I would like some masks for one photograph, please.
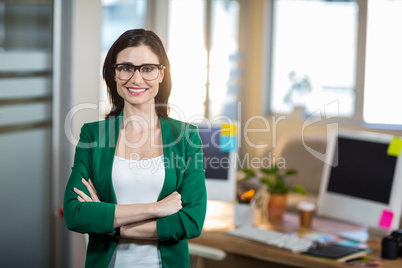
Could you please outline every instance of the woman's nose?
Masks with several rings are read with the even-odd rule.
[[[134,83],[139,83],[143,81],[143,79],[141,75],[139,70],[135,70],[133,75],[130,80],[131,81]]]

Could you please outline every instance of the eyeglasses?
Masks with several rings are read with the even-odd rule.
[[[124,63],[120,64],[112,64],[115,69],[115,76],[119,79],[125,81],[130,80],[133,76],[136,70],[139,70],[139,72],[141,76],[144,80],[151,81],[157,79],[159,76],[159,71],[163,69],[164,67],[163,65],[159,64],[148,64],[138,65],[138,66],[130,64]]]

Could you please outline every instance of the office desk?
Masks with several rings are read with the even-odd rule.
[[[252,241],[232,236],[226,233],[226,231],[234,228],[233,221],[233,205],[229,203],[219,202],[212,201],[208,205],[208,211],[204,229],[202,235],[198,238],[190,240],[190,242],[213,247],[221,249],[227,252],[228,256],[224,262],[216,262],[203,260],[204,267],[212,268],[215,267],[244,267],[246,266],[255,268],[262,267],[310,267],[314,268],[321,267],[349,267],[337,262],[318,258],[304,256],[297,253],[294,253]],[[282,221],[272,222],[268,222],[263,219],[257,217],[256,220],[262,227],[288,233],[299,232],[297,233],[307,232],[299,227],[298,214],[287,213]],[[320,232],[335,235],[340,231],[351,230],[359,230],[360,227],[333,221],[326,219],[320,219],[315,217],[311,231]],[[376,250],[367,256],[382,262],[381,267],[385,268],[398,267],[402,267],[402,257],[397,260],[387,260],[381,259],[381,237],[372,237],[371,235],[367,246]]]

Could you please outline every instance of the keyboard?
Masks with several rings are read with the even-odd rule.
[[[236,229],[228,231],[227,233],[234,236],[246,239],[263,243],[268,245],[287,250],[293,252],[301,252],[306,250],[310,248],[314,242],[300,238],[295,235],[287,234],[276,231],[261,229],[254,226],[248,225],[244,225]]]

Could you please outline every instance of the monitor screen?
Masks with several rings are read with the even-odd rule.
[[[224,180],[228,180],[229,164],[229,152],[224,152],[219,148],[220,140],[220,127],[216,126],[209,128],[211,129],[200,127],[199,132],[203,145],[203,157],[204,159],[203,163],[205,171],[205,176],[209,179]]]
[[[399,228],[399,221],[402,208],[402,194],[397,190],[402,188],[402,162],[400,157],[393,156],[388,154],[388,148],[393,137],[385,134],[341,130],[333,135],[328,144],[318,202],[318,214],[368,227],[373,230],[395,229]]]
[[[391,194],[392,184],[394,176],[397,158],[387,154],[388,144],[364,140],[359,140],[342,137],[338,137],[335,154],[337,154],[339,165],[331,167],[327,191],[379,202],[385,204],[389,203]]]
[[[205,173],[207,191],[208,199],[211,200],[230,201],[231,202],[235,200],[236,181],[235,177],[236,171],[236,160],[237,148],[229,151],[222,150],[221,141],[221,124],[217,123],[211,124],[205,124],[198,123],[199,132],[203,145],[203,162]]]

